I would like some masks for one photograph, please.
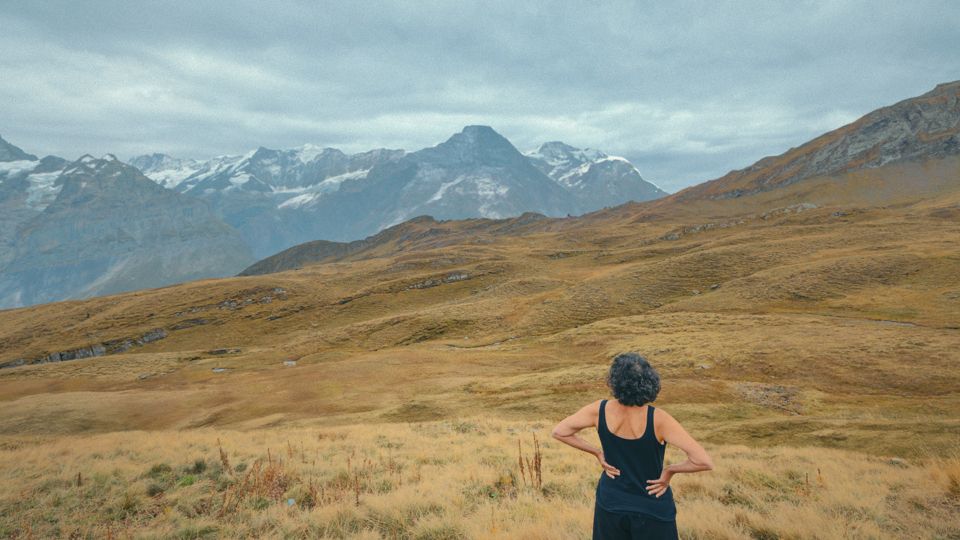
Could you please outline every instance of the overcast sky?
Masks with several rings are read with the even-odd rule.
[[[0,136],[30,152],[75,158],[84,153],[114,153],[123,158],[154,151],[195,158],[241,153],[258,146],[282,148],[311,143],[357,151],[384,146],[414,150],[438,143],[468,124],[489,124],[525,151],[551,139],[629,157],[647,178],[672,191],[746,166],[766,155],[777,154],[884,105],[929,91],[938,83],[960,78],[960,1],[848,2],[650,2],[477,2],[334,2],[76,2],[0,0]]]

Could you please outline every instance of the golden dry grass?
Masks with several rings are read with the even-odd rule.
[[[435,422],[347,426],[321,429],[266,429],[249,432],[205,429],[182,432],[141,431],[8,442],[0,454],[0,481],[9,488],[0,497],[1,534],[15,537],[160,538],[237,537],[282,538],[588,538],[598,468],[593,458],[547,439],[549,424],[499,421],[477,418]],[[674,482],[682,538],[947,538],[960,532],[960,495],[957,484],[960,461],[955,457],[918,464],[822,448],[756,448],[734,445],[708,446],[718,466],[715,472],[678,476]],[[543,449],[541,488],[517,464],[519,450],[529,459],[536,435]],[[679,459],[672,447],[668,459]]]

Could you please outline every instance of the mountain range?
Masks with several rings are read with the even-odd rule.
[[[0,308],[119,292],[201,278],[233,275],[256,260],[309,240],[348,241],[364,238],[415,216],[428,215],[440,220],[478,217],[501,218],[532,212],[556,217],[583,213],[632,200],[647,200],[667,194],[642,178],[636,168],[625,159],[552,141],[525,155],[489,126],[468,126],[442,144],[415,152],[381,149],[350,155],[336,149],[309,145],[287,150],[260,148],[240,156],[223,156],[204,161],[180,159],[162,154],[142,155],[122,163],[110,154],[99,159],[86,155],[73,163],[53,155],[39,159],[0,138],[0,278]]]
[[[429,215],[437,219],[503,218],[531,211],[554,217],[580,214],[632,200],[645,201],[668,194],[643,178],[634,166],[623,158],[611,157],[599,151],[578,149],[560,142],[549,142],[523,155],[505,138],[488,126],[468,126],[439,145],[414,152],[384,149],[349,155],[337,149],[309,145],[284,151],[260,148],[240,156],[222,156],[206,161],[182,160],[161,154],[138,156],[129,161],[164,187],[206,200],[226,222],[238,229],[257,257],[263,257],[307,240],[349,241],[360,239],[415,216]]]

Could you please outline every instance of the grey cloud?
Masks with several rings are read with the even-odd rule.
[[[413,149],[437,143],[466,124],[490,124],[523,149],[554,139],[630,157],[649,179],[672,191],[746,165],[765,155],[777,153],[883,105],[927,91],[937,83],[959,78],[960,9],[955,2],[757,2],[622,2],[329,2],[9,2],[0,4],[0,134],[29,151],[74,157],[83,153],[130,155],[158,150],[189,158],[242,152],[256,146],[286,147],[311,142],[357,151],[379,146]]]

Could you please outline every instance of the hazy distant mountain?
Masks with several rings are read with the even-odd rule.
[[[401,150],[380,149],[350,156],[336,149],[306,145],[292,150],[273,150],[261,147],[242,156],[222,156],[206,161],[182,160],[161,154],[139,156],[128,161],[158,183],[178,192],[206,200],[226,222],[238,229],[256,257],[268,255],[300,242],[318,238],[310,206],[318,198],[337,189],[344,180],[362,178],[376,164],[397,159],[405,153]]]
[[[0,204],[3,226],[3,243],[0,260],[0,307],[13,307],[72,298],[80,298],[148,287],[154,287],[197,278],[222,276],[236,273],[252,261],[252,254],[235,229],[225,224],[201,201],[175,193],[156,184],[134,168],[109,155],[100,160],[87,155],[72,163],[52,156],[39,160],[21,160],[0,164]]]
[[[0,138],[0,162],[4,162],[26,160],[34,161],[38,159],[37,156],[27,153],[18,147],[11,144],[1,137]]]
[[[445,142],[434,147],[407,154],[403,158],[374,166],[365,177],[345,180],[339,189],[313,201],[309,207],[317,221],[317,238],[346,241],[367,236],[415,216],[430,215],[437,219],[454,219],[474,217],[507,217],[531,211],[548,215],[561,216],[577,211],[574,201],[567,191],[542,173],[509,142],[489,127],[469,126]]]
[[[579,214],[593,211],[609,206],[615,206],[629,201],[641,202],[669,195],[653,183],[644,180],[634,165],[624,158],[608,155],[598,150],[586,149],[582,150],[558,141],[544,143],[536,150],[526,153],[537,168],[559,183],[571,193],[576,199]]]
[[[204,162],[176,159],[158,153],[129,160],[161,185],[208,200],[227,222],[239,229],[257,257],[271,254],[308,240],[319,239],[348,241],[368,236],[413,216],[430,215],[438,219],[517,216],[527,211],[552,216],[578,214],[632,200],[646,200],[666,194],[643,179],[628,161],[591,150],[583,151],[558,143],[550,143],[525,156],[489,126],[469,126],[440,145],[409,154],[399,150],[380,149],[350,156],[338,150],[309,145],[289,150],[258,149],[242,156],[223,156]]]

